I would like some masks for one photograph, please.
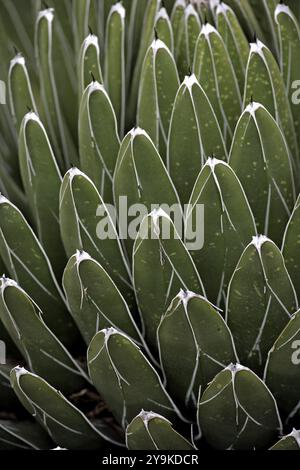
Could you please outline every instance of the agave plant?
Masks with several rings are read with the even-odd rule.
[[[0,123],[0,300],[0,449],[82,449],[102,451],[126,446],[131,450],[259,449],[300,450],[300,246],[300,24],[299,1],[260,1],[149,0],[48,0],[48,6],[37,0],[2,0],[0,7],[1,90]],[[197,207],[203,207],[202,226],[196,225],[196,233],[203,231],[202,246],[190,246],[187,229],[197,222]],[[127,222],[136,236],[124,237],[123,200],[129,209]],[[184,229],[180,234],[175,217],[166,208],[179,207]],[[143,205],[147,213],[135,219],[135,205]]]

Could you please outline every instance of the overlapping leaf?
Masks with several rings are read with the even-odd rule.
[[[221,2],[218,6],[216,12],[216,16],[217,28],[223,39],[230,56],[240,88],[241,93],[243,92],[245,80],[245,74],[249,53],[249,44],[244,32],[239,23],[234,11],[225,3]]]
[[[94,184],[86,175],[74,167],[66,173],[62,184],[60,196],[60,225],[62,238],[67,255],[70,257],[78,250],[82,250],[86,251],[104,267],[117,285],[127,301],[132,305],[132,289],[129,282],[129,274],[127,266],[116,230],[114,222]]]
[[[105,202],[109,203],[113,203],[112,185],[113,174],[120,145],[118,134],[117,122],[111,101],[103,85],[97,82],[93,82],[88,85],[83,94],[81,101],[79,113],[79,130],[78,128],[80,163],[82,169],[93,181]]]
[[[190,251],[204,284],[208,298],[212,302],[220,306],[228,283],[243,249],[256,231],[253,215],[241,185],[235,174],[228,164],[219,160],[209,158],[198,176],[189,202],[189,206],[186,217],[186,225],[191,230],[203,232],[203,247]],[[198,219],[199,205],[204,205],[204,220]]]
[[[252,450],[261,448],[273,442],[282,426],[274,398],[264,383],[250,370],[238,364],[232,364],[217,375],[204,392],[199,403],[199,413],[202,432],[206,440],[215,448],[233,450]]]
[[[272,115],[282,130],[288,144],[294,164],[295,168],[298,168],[298,147],[295,130],[290,105],[286,94],[284,82],[278,65],[270,50],[258,39],[256,42],[251,44],[249,57],[246,72],[246,80],[244,98],[244,107],[246,107],[253,99],[265,106]]]
[[[161,366],[165,376],[167,389],[173,391],[173,396],[178,399],[181,404],[192,408],[196,406],[199,387],[204,388],[215,376],[219,372],[229,364],[237,360],[231,334],[222,317],[205,298],[192,292],[181,290],[179,294],[174,298],[170,306],[162,318],[157,333],[157,338],[159,349]],[[180,372],[184,370],[184,375]]]
[[[130,131],[125,137],[122,142],[114,174],[114,200],[119,214],[120,208],[124,211],[123,201],[126,201],[126,207],[130,208],[129,215],[126,226],[120,224],[119,230],[121,237],[125,239],[126,247],[130,255],[131,255],[136,232],[142,219],[146,214],[142,212],[145,207],[148,212],[162,205],[172,208],[174,204],[180,207],[178,196],[170,177],[156,148],[146,132],[139,127]],[[132,230],[132,237],[128,232]],[[135,225],[130,227],[131,222]]]
[[[20,170],[25,191],[27,197],[33,214],[39,239],[48,254],[54,270],[59,279],[66,262],[65,255],[60,235],[59,220],[59,194],[62,178],[45,129],[41,121],[35,113],[31,112],[26,114],[22,122],[19,137],[19,154]]]
[[[291,317],[289,322],[278,337],[269,353],[265,368],[264,379],[266,383],[274,395],[278,404],[279,408],[283,410],[287,416],[292,417],[298,412],[299,406],[299,397],[300,389],[299,385],[300,363],[300,310]]]
[[[10,276],[19,283],[22,288],[26,291],[41,308],[44,314],[44,321],[65,345],[73,346],[78,336],[77,330],[67,310],[64,299],[59,286],[56,280],[48,258],[33,231],[19,210],[4,197],[0,195],[0,254],[4,261]]]
[[[246,108],[238,122],[231,149],[229,162],[242,184],[254,215],[258,231],[267,235],[276,243],[281,244],[284,231],[294,205],[295,195],[294,181],[288,147],[280,129],[271,115],[262,105],[252,102]]]
[[[270,348],[297,308],[297,300],[294,288],[286,269],[282,255],[276,245],[270,240],[264,236],[255,237],[244,251],[234,272],[228,289],[227,306],[227,322],[234,339],[240,361],[258,372],[262,372]]]
[[[137,342],[141,342],[141,336],[139,332],[125,300],[114,282],[102,266],[85,252],[78,251],[70,259],[64,272],[63,281],[64,288],[69,307],[75,322],[87,344],[88,345],[96,333],[104,328],[113,327],[117,328],[125,333]]]
[[[200,294],[204,294],[204,289],[200,278],[190,255],[179,235],[168,214],[160,209],[152,212],[143,220],[133,248],[133,280],[137,301],[142,318],[147,342],[152,348],[157,349],[157,342],[156,331],[162,316],[165,312],[173,298],[181,288],[186,290],[191,289]]]
[[[105,448],[108,444],[117,443],[117,437],[114,432],[107,428],[106,424],[97,427],[88,420],[84,414],[69,401],[58,391],[51,386],[43,379],[36,375],[29,372],[23,368],[17,367],[11,371],[11,382],[16,394],[25,408],[46,431],[52,438],[58,446],[72,450],[84,449],[87,450],[100,450]]]
[[[145,57],[141,74],[137,114],[137,124],[146,131],[163,158],[165,159],[166,150],[170,121],[175,98],[179,85],[179,81],[176,64],[170,51],[164,43],[159,39],[155,39],[149,48]]]
[[[200,170],[206,161],[208,157],[214,155],[221,160],[227,160],[227,152],[223,137],[215,113],[205,92],[196,79],[195,75],[186,76],[176,95],[171,119],[167,153],[167,167],[181,200],[182,204],[187,204],[191,195],[192,189]]]
[[[124,134],[125,118],[125,32],[125,10],[121,2],[119,2],[112,6],[107,20],[106,31],[105,74],[105,85],[113,106],[117,118],[119,133],[122,138]]]
[[[123,334],[112,328],[99,331],[94,337],[88,349],[88,365],[91,378],[95,386],[110,408],[116,419],[124,426],[128,423],[143,409],[151,407],[154,412],[163,413],[165,418],[173,420],[177,418],[177,412],[172,401],[164,389],[160,378],[155,370],[135,343]]]
[[[178,450],[193,451],[193,445],[185,439],[185,438],[174,430],[171,423],[161,415],[151,412],[141,411],[139,415],[129,424],[126,430],[126,443],[129,450]]]
[[[22,354],[28,365],[32,371],[43,376],[53,385],[67,393],[71,393],[79,390],[86,385],[86,380],[85,375],[76,362],[43,321],[42,313],[38,307],[26,293],[12,280],[5,278],[0,278],[0,317],[5,326]]]
[[[241,96],[238,83],[232,63],[224,42],[221,36],[215,28],[207,22],[202,28],[196,45],[193,70],[196,76],[207,95],[214,109],[225,139],[229,145],[233,135],[234,129],[241,111]]]

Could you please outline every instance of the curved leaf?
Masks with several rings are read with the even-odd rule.
[[[50,438],[38,424],[27,421],[18,421],[18,422],[7,420],[0,420],[0,450],[48,450],[53,447],[53,443]]]
[[[88,349],[88,364],[90,376],[95,386],[110,408],[116,419],[125,427],[142,409],[150,406],[154,412],[160,412],[168,419],[175,419],[177,415],[174,405],[164,389],[157,373],[150,363],[133,341],[123,334],[112,328],[99,331],[94,337]]]
[[[172,391],[172,396],[176,397],[184,406],[196,407],[199,388],[203,388],[214,378],[216,374],[233,361],[237,360],[231,333],[221,316],[205,298],[190,291],[182,291],[175,297],[165,314],[163,315],[157,331],[157,338],[159,349],[161,366],[165,376],[167,389]]]
[[[53,54],[54,33],[53,28],[53,24],[55,20],[54,9],[50,8],[39,12],[36,23],[35,40],[35,46],[40,82],[40,88],[43,106],[47,124],[47,128],[59,165],[62,170],[66,167],[69,167],[70,163],[76,164],[77,157],[74,143],[68,126],[65,117],[62,112],[61,103],[59,96],[54,69]],[[69,106],[73,105],[70,102]]]
[[[196,76],[207,95],[214,109],[225,139],[229,145],[233,135],[234,129],[241,112],[241,97],[239,87],[233,66],[224,42],[221,36],[215,28],[207,22],[202,28],[196,45],[193,70]]]
[[[53,385],[68,393],[80,390],[87,384],[83,372],[68,352],[46,325],[43,320],[43,315],[39,308],[27,294],[12,280],[5,278],[0,278],[0,317],[5,326],[19,349],[30,368],[34,372],[41,375]]]
[[[69,401],[58,391],[48,384],[45,380],[34,374],[29,372],[23,368],[17,367],[11,371],[11,381],[15,392],[23,405],[27,410],[48,433],[58,446],[72,450],[100,450],[105,448],[108,444],[116,443],[116,440],[108,435],[108,430],[104,427],[102,432],[98,429],[88,420],[84,414]]]
[[[201,249],[190,251],[204,284],[209,300],[219,306],[226,291],[227,285],[242,251],[256,231],[254,220],[250,207],[238,178],[228,164],[219,160],[209,158],[198,176],[190,199],[186,220],[187,227],[193,227],[194,231],[204,230],[204,244]],[[197,210],[200,204],[204,204],[204,222],[200,227],[197,221]]]
[[[114,327],[124,332],[137,342],[141,342],[141,336],[133,319],[129,309],[122,295],[114,282],[100,264],[86,253],[77,251],[70,259],[64,271],[63,282],[64,289],[70,310],[75,321],[86,343],[89,344],[95,334],[100,330],[110,327]]]
[[[161,415],[151,412],[142,411],[138,416],[136,416],[128,426],[126,430],[126,442],[128,450],[180,450],[191,451],[195,448],[185,438],[174,430],[171,423]]]
[[[255,371],[261,372],[263,368],[269,350],[279,334],[297,308],[297,300],[294,289],[286,269],[282,255],[276,245],[265,236],[253,237],[253,240],[245,249],[232,276],[228,290],[227,305],[227,321],[235,342],[239,359]]]
[[[291,163],[289,157],[289,151],[281,131],[276,122],[266,108],[258,103],[252,102],[246,108],[237,124],[231,149],[229,162],[239,179],[244,189],[255,218],[258,232],[267,235],[275,242],[280,244],[287,223],[294,205],[295,197],[294,182]]]
[[[192,4],[188,4],[184,11],[183,22],[182,27],[183,31],[181,35],[180,47],[177,59],[178,70],[181,80],[192,69],[196,44],[201,28],[201,23],[197,12]]]
[[[103,86],[96,82],[92,82],[84,91],[81,101],[79,113],[79,129],[78,127],[80,161],[82,170],[91,178],[105,202],[112,203],[113,199],[112,190],[112,180],[118,153],[120,146],[116,117],[109,97]]]
[[[138,103],[137,116],[137,124],[146,131],[163,158],[165,157],[170,121],[175,98],[179,85],[179,81],[176,64],[170,51],[164,43],[159,39],[153,41],[146,54],[141,74]]]
[[[300,239],[300,233],[299,229],[300,219],[300,196],[298,196],[295,206],[286,227],[283,239],[282,247],[282,251],[286,266],[296,290],[299,299],[300,297],[300,274],[299,267],[300,253],[299,249]]]
[[[298,151],[300,148],[300,116],[299,95],[300,75],[299,77],[300,59],[300,26],[298,21],[288,6],[280,4],[275,8],[275,20],[279,28],[280,58],[280,65],[292,113],[298,145]]]
[[[144,17],[143,21],[142,32],[139,43],[137,45],[137,49],[138,51],[134,68],[131,82],[130,93],[130,99],[128,105],[128,117],[129,125],[132,126],[135,122],[135,118],[138,94],[138,87],[140,80],[140,76],[143,63],[147,50],[153,40],[154,34],[154,28],[156,16],[161,4],[161,0],[149,0],[146,5],[146,8],[141,13],[144,11]],[[142,3],[140,0],[137,3]]]
[[[238,81],[241,93],[244,91],[245,74],[249,53],[249,44],[244,32],[240,25],[235,13],[226,3],[220,2],[216,11],[216,18],[217,28],[223,39],[230,56],[231,61]]]
[[[107,18],[105,48],[105,82],[106,88],[111,100],[117,119],[120,136],[122,138],[124,134],[125,118],[125,10],[121,2],[120,2],[113,5]]]
[[[204,392],[199,403],[199,412],[201,428],[204,436],[208,443],[217,449],[242,450],[249,450],[260,449],[273,442],[281,428],[281,422],[274,398],[264,383],[250,370],[238,364],[232,364],[217,375]]]
[[[122,293],[131,307],[133,298],[132,289],[130,283],[130,275],[122,250],[113,219],[96,188],[92,181],[83,173],[79,169],[73,168],[67,172],[63,180],[60,195],[60,221],[61,233],[67,256],[70,257],[78,250],[83,250],[89,252],[94,259],[100,262],[103,267],[116,283]]]
[[[287,141],[294,165],[297,167],[298,163],[298,148],[295,130],[290,105],[287,97],[283,80],[279,67],[271,52],[261,41],[257,40],[256,42],[251,44],[249,57],[246,72],[246,77],[244,99],[244,107],[248,105],[253,99],[257,102],[261,103],[272,115],[281,129]]]
[[[156,331],[162,316],[173,298],[181,288],[186,289],[191,289],[200,294],[204,294],[204,289],[200,278],[190,255],[180,238],[178,233],[168,214],[161,209],[153,212],[144,218],[135,242],[133,252],[133,280],[137,301],[145,330],[146,341],[156,351],[157,343]]]
[[[49,257],[54,270],[59,279],[66,263],[66,259],[61,239],[59,225],[59,194],[62,178],[45,129],[42,123],[36,114],[31,112],[26,114],[22,122],[19,138],[19,156],[20,170],[26,195],[29,201],[32,213],[34,217],[39,239]]]
[[[103,83],[102,73],[101,69],[100,58],[100,48],[98,38],[95,34],[89,34],[84,40],[80,49],[78,69],[79,94],[79,100],[81,100],[82,94],[93,78],[99,83]]]
[[[66,346],[71,347],[78,340],[78,332],[66,307],[62,293],[53,273],[49,260],[33,231],[19,210],[4,197],[0,195],[0,253],[7,267],[9,273],[32,298],[40,307],[44,313],[44,318],[45,322],[49,327]]]
[[[176,206],[180,205],[177,193],[166,169],[153,143],[146,132],[139,128],[130,131],[123,140],[118,157],[114,177],[114,198],[118,213],[128,210],[128,222],[126,226],[119,222],[119,227],[120,235],[125,241],[126,247],[131,257],[134,240],[140,223],[145,215],[152,210],[165,204],[166,206],[171,208],[175,203]],[[131,235],[131,229],[134,233],[128,239],[128,235]],[[126,209],[123,204],[126,200]]]
[[[173,31],[170,19],[165,7],[161,7],[156,16],[155,23],[155,29],[157,36],[157,38],[161,40],[168,48],[173,54],[174,48],[174,44]]]
[[[195,75],[186,76],[177,93],[172,112],[168,141],[167,158],[167,164],[168,170],[180,197],[182,204],[188,203],[195,182],[200,170],[209,156],[215,155],[217,158],[227,160],[228,155],[222,134],[215,113],[205,92],[196,79]]]
[[[291,317],[289,322],[277,338],[272,348],[269,352],[267,361],[265,367],[264,380],[274,395],[279,407],[288,415],[292,417],[299,411],[300,375],[300,310]]]
[[[171,14],[171,23],[173,32],[174,40],[174,56],[177,62],[179,56],[184,33],[184,16],[185,12],[186,4],[185,0],[176,0],[174,3]]]
[[[36,112],[36,106],[29,76],[24,57],[20,53],[11,60],[8,75],[8,89],[11,112],[16,125],[17,131],[19,131],[23,117],[28,111],[28,109],[32,110]]]

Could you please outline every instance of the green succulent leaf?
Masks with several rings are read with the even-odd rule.
[[[275,19],[275,11],[278,4],[278,0],[250,0],[250,3],[257,16],[260,20],[262,31],[264,36],[270,45],[273,52],[279,58],[279,35],[278,30]]]
[[[35,113],[31,112],[26,114],[22,122],[19,137],[19,154],[20,170],[26,195],[28,199],[35,222],[39,239],[49,257],[55,273],[59,279],[66,262],[65,255],[60,235],[59,220],[59,194],[62,178],[45,129],[41,121]]]
[[[178,69],[181,80],[189,73],[193,66],[194,56],[196,44],[201,28],[201,24],[199,16],[192,4],[190,4],[185,8],[182,23],[183,32],[180,34],[182,35],[180,43],[180,47],[177,59]]]
[[[117,119],[120,136],[122,138],[124,134],[125,118],[125,10],[121,2],[120,2],[113,5],[108,16],[106,29],[105,74],[105,85],[113,106]]]
[[[173,6],[171,17],[171,23],[173,32],[174,40],[174,56],[177,61],[180,54],[181,44],[183,40],[184,34],[184,19],[186,4],[185,0],[176,0]]]
[[[143,219],[133,248],[133,280],[137,301],[142,318],[147,343],[155,350],[157,349],[157,341],[156,332],[162,316],[172,300],[180,289],[192,289],[197,293],[205,295],[203,285],[190,255],[182,241],[169,215],[161,209],[152,212]],[[171,235],[166,236],[166,232]]]
[[[84,91],[93,78],[96,82],[103,83],[102,73],[100,59],[100,50],[99,41],[97,36],[93,34],[89,34],[84,40],[82,44],[80,49],[78,69],[78,84],[79,90],[78,95],[80,100]]]
[[[240,115],[242,103],[241,102],[241,96],[238,83],[232,63],[227,49],[222,37],[216,29],[207,22],[202,28],[196,45],[193,70],[196,76],[207,95],[213,107],[227,144],[230,144],[233,134],[235,126]]]
[[[228,290],[227,307],[227,322],[234,339],[240,361],[247,365],[257,372],[262,372],[268,352],[276,339],[289,320],[291,316],[298,308],[295,291],[285,266],[283,258],[278,248],[271,240],[264,236],[253,237],[253,240],[245,249],[232,276]]]
[[[47,434],[37,423],[33,423],[30,421],[19,421],[17,422],[9,420],[0,420],[0,450],[47,450],[53,447],[53,443]]]
[[[300,76],[299,72],[300,64],[300,27],[299,22],[289,8],[285,5],[280,4],[276,7],[275,14],[275,20],[279,30],[280,56],[280,65],[292,113],[293,117],[298,145],[298,149],[300,149],[300,115],[299,96]]]
[[[139,127],[130,131],[123,139],[119,153],[114,175],[114,200],[119,214],[120,207],[123,200],[122,197],[126,196],[126,204],[131,210],[128,219],[128,231],[137,229],[145,214],[141,210],[140,204],[147,208],[148,213],[164,204],[172,208],[174,204],[180,207],[178,196],[173,184],[160,156],[152,141],[146,132]],[[125,239],[126,247],[131,257],[134,242],[131,237],[127,238],[128,233],[124,233],[124,227],[120,226],[119,229],[121,238]],[[139,213],[138,221],[131,219],[131,215],[136,217]],[[134,226],[130,226],[131,222]]]
[[[172,54],[174,51],[174,41],[172,25],[168,14],[166,8],[162,7],[158,12],[156,16],[155,23],[155,29],[158,40],[159,39],[164,43],[171,52]]]
[[[32,371],[44,377],[54,386],[59,388],[66,393],[71,393],[79,390],[85,386],[86,382],[86,376],[68,352],[46,325],[43,320],[43,315],[39,308],[27,294],[18,285],[15,281],[5,278],[0,278],[0,317],[5,326]]]
[[[244,107],[246,107],[253,99],[264,106],[272,115],[281,129],[287,141],[295,168],[298,168],[298,148],[294,124],[292,118],[292,114],[283,79],[278,65],[270,50],[258,39],[256,42],[251,44],[249,57],[246,71],[246,75],[244,99]]]
[[[299,227],[300,221],[300,196],[298,196],[295,206],[286,227],[283,239],[282,247],[282,251],[286,267],[291,277],[293,283],[295,287],[296,292],[299,299],[300,291],[300,281],[299,262],[298,264],[300,253],[299,249],[300,239]]]
[[[29,75],[23,55],[19,53],[11,60],[8,75],[8,82],[10,105],[11,113],[16,125],[17,131],[19,131],[23,117],[28,111],[28,109],[37,112],[36,106]]]
[[[50,385],[42,378],[30,372],[23,368],[17,367],[11,371],[11,381],[15,392],[23,405],[27,410],[48,433],[58,446],[72,450],[100,450],[105,448],[109,444],[118,442],[108,434],[109,431],[105,427],[101,430],[89,421],[84,414],[69,401],[58,391]]]
[[[131,82],[130,93],[130,99],[128,105],[129,106],[128,113],[128,117],[129,125],[133,125],[135,122],[135,118],[138,95],[138,91],[141,71],[145,56],[148,49],[154,37],[154,29],[156,16],[160,8],[161,0],[149,0],[146,5],[144,13],[144,17],[142,28],[142,34],[140,40],[140,42],[137,46],[138,50]],[[139,0],[138,3],[143,3]],[[143,14],[141,11],[140,14]]]
[[[153,41],[146,54],[141,73],[137,114],[137,124],[146,131],[162,157],[165,160],[166,149],[171,116],[175,98],[179,85],[179,81],[176,64],[170,50],[159,38]]]
[[[165,418],[157,413],[142,411],[131,421],[126,430],[126,442],[128,450],[179,450],[192,451],[194,448],[191,443],[187,441],[184,437],[174,430],[171,423]]]
[[[244,88],[246,67],[247,65],[249,53],[249,43],[234,11],[225,3],[221,2],[218,6],[216,12],[216,18],[217,28],[224,41],[226,47],[229,53],[230,57],[239,85],[241,93],[243,92]]]
[[[226,4],[232,8],[236,15],[243,29],[246,33],[248,37],[252,38],[256,34],[261,40],[265,39],[262,31],[261,24],[259,20],[259,16],[256,16],[256,10],[251,6],[252,0],[240,1],[242,0],[226,0]],[[217,7],[219,3],[215,2],[215,10]]]
[[[44,250],[40,244],[36,236],[20,211],[4,197],[0,195],[0,254],[4,261],[10,276],[14,278],[19,284],[32,298],[40,307],[44,314],[44,320],[47,325],[67,347],[71,347],[78,338],[78,332],[66,307],[65,300],[58,284],[56,280],[48,258]]]
[[[172,391],[173,396],[177,398],[181,404],[195,408],[197,404],[197,398],[199,387],[204,388],[215,376],[219,372],[231,363],[237,360],[231,332],[221,316],[207,299],[190,291],[182,291],[175,297],[166,312],[162,317],[157,333],[161,366],[165,376],[167,389]],[[183,375],[180,371],[185,371]]]
[[[186,76],[177,93],[172,112],[168,141],[167,158],[167,168],[178,192],[182,204],[187,204],[191,195],[192,189],[200,171],[209,156],[215,155],[222,160],[227,160],[228,156],[222,133],[213,109],[205,92],[196,79],[195,75]]]
[[[103,85],[97,82],[93,82],[88,85],[83,94],[80,106],[79,115],[79,148],[81,168],[86,174],[93,181],[105,202],[109,203],[113,203],[112,186],[112,180],[120,145],[118,133],[117,121],[111,101]]]
[[[300,311],[297,311],[291,318],[289,322],[285,327],[276,340],[269,352],[264,374],[264,380],[274,395],[280,409],[291,418],[299,411],[299,398],[300,388],[299,384],[300,364]]]
[[[92,181],[86,175],[75,167],[67,172],[63,180],[60,195],[60,221],[61,233],[67,256],[70,257],[78,250],[83,250],[88,252],[93,258],[99,262],[116,283],[122,293],[131,307],[133,295],[132,290],[129,282],[130,276],[113,220],[106,206]]]
[[[289,151],[282,133],[276,122],[266,108],[258,103],[252,102],[246,108],[237,124],[231,149],[229,162],[239,179],[244,189],[255,218],[258,232],[267,235],[276,243],[281,244],[284,231],[294,205],[295,197],[295,189],[291,162],[289,156]]]
[[[81,45],[85,38],[88,34],[89,20],[91,5],[91,0],[74,0],[72,3],[72,9],[73,9],[72,13],[74,20],[74,33],[75,51],[79,51]]]
[[[70,167],[70,162],[76,165],[77,159],[76,151],[69,128],[66,123],[66,119],[62,112],[58,91],[54,69],[53,56],[53,47],[54,37],[53,24],[55,20],[54,9],[50,8],[40,12],[37,18],[36,24],[35,41],[35,47],[41,87],[41,94],[48,130],[58,163],[62,170],[66,167]]]
[[[271,450],[300,450],[300,431],[295,429],[293,429],[293,431],[289,434],[283,437],[274,445],[269,449]]]
[[[160,378],[155,370],[135,343],[125,335],[112,328],[99,331],[94,337],[88,349],[88,364],[90,376],[96,388],[110,408],[115,417],[118,421],[124,427],[143,409],[150,406],[153,411],[158,413],[162,411],[165,418],[174,420],[177,416],[177,412],[172,401],[164,389]]]
[[[137,57],[139,53],[139,47],[141,42],[141,38],[143,29],[145,12],[148,6],[148,0],[125,0],[127,1],[122,3],[125,4],[127,25],[126,32],[126,86],[128,93],[131,89],[131,83],[132,75],[136,62]],[[132,115],[131,118],[135,121],[135,116]],[[151,40],[150,38],[149,42],[150,44]],[[135,98],[136,100],[137,96],[136,94]],[[128,115],[129,118],[129,112]]]
[[[276,403],[271,393],[261,379],[249,369],[237,364],[232,364],[218,374],[205,390],[199,404],[199,413],[202,432],[207,442],[217,449],[244,450],[250,450],[259,449],[273,442],[282,426]]]
[[[64,271],[63,282],[64,289],[70,310],[74,320],[78,327],[85,341],[88,345],[96,333],[104,328],[113,327],[122,331],[137,342],[141,342],[141,336],[133,319],[128,306],[115,283],[100,264],[85,252],[78,251],[70,259]]]
[[[256,232],[255,224],[249,204],[242,187],[234,172],[227,163],[216,159],[209,158],[198,176],[190,199],[186,217],[186,226],[194,229],[203,231],[203,245],[201,249],[194,249],[190,251],[204,284],[208,299],[217,305],[221,305],[228,283],[240,256],[243,250]],[[197,212],[202,204],[204,208],[204,222],[200,226]]]

